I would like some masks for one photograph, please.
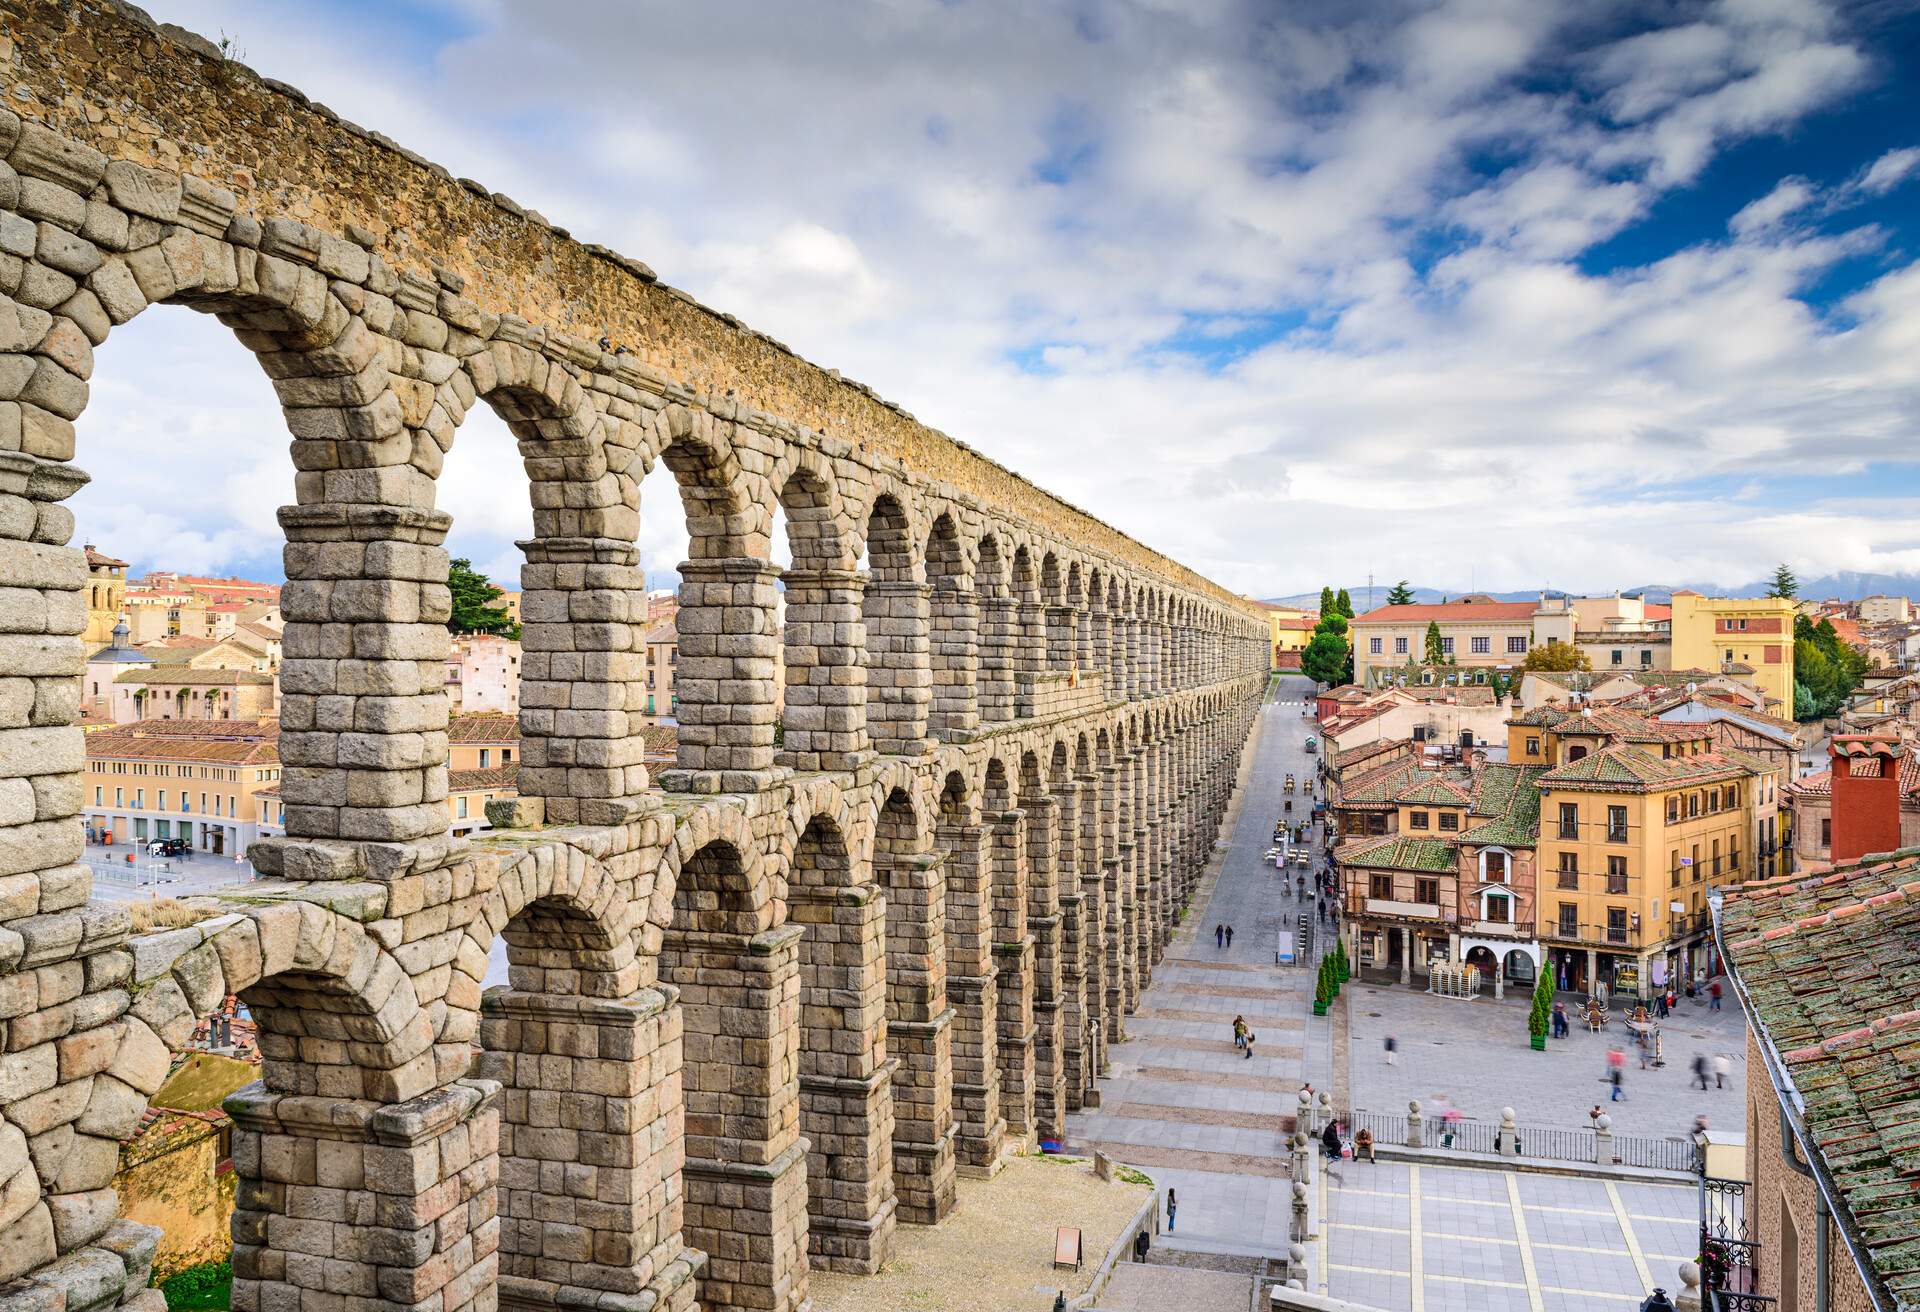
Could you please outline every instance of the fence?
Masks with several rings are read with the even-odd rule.
[[[1539,1160],[1600,1163],[1601,1136],[1592,1128],[1557,1128],[1523,1125],[1516,1127],[1517,1157]],[[1699,1153],[1691,1139],[1617,1135],[1607,1136],[1612,1149],[1610,1162],[1634,1168],[1692,1172],[1699,1171]],[[1449,1120],[1439,1114],[1426,1114],[1422,1121],[1422,1147],[1492,1154],[1500,1152],[1498,1124],[1459,1117]],[[1408,1138],[1408,1121],[1406,1115],[1355,1109],[1337,1115],[1349,1124],[1350,1134],[1366,1127],[1379,1145],[1406,1146]]]

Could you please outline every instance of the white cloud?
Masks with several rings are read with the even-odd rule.
[[[740,0],[694,6],[579,0],[563,24],[538,7],[444,0],[463,32],[425,59],[415,42],[366,40],[321,6],[182,0],[157,6],[162,20],[239,32],[252,64],[572,228],[648,261],[666,278],[843,371],[1089,510],[1233,586],[1271,594],[1365,573],[1429,576],[1438,585],[1606,587],[1655,579],[1756,577],[1790,531],[1806,558],[1879,567],[1916,549],[1872,510],[1779,513],[1766,497],[1688,491],[1703,479],[1742,489],[1838,464],[1908,459],[1920,276],[1874,232],[1834,230],[1845,205],[1889,192],[1920,169],[1920,149],[1888,152],[1839,182],[1792,178],[1725,201],[1731,235],[1602,274],[1582,258],[1642,222],[1729,146],[1786,131],[1870,85],[1876,62],[1827,6],[1806,0],[1682,1],[1664,24],[1621,38],[1576,0],[1423,0],[1403,6],[1120,0],[1094,8],[1000,0],[854,0],[834,11]],[[82,528],[123,555],[163,549],[218,562],[277,550],[269,507],[290,498],[283,428],[264,382],[238,347],[220,355],[211,407],[164,381],[202,371],[116,337],[101,358],[134,392],[98,385],[85,446],[130,464],[81,497]],[[450,547],[504,576],[529,525],[516,452],[502,425],[477,412],[449,455],[439,500],[456,518]],[[643,487],[642,558],[657,578],[684,554],[684,523],[668,475]],[[1830,317],[1798,299],[1841,261],[1877,252],[1884,271]],[[186,429],[162,478],[145,480],[140,425]],[[1169,347],[1172,334],[1242,351],[1229,361]],[[1249,351],[1240,335],[1270,322],[1290,331]]]

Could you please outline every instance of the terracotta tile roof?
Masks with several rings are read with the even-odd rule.
[[[1384,625],[1436,621],[1474,622],[1530,620],[1538,607],[1538,602],[1452,602],[1443,604],[1416,604],[1383,606],[1353,618],[1349,625],[1372,624]]]
[[[473,744],[516,743],[519,737],[518,716],[503,712],[474,712],[451,716],[448,727],[449,743]]]
[[[1340,768],[1344,771],[1358,766],[1373,757],[1406,746],[1401,741],[1386,739],[1342,749],[1338,753]]]
[[[84,548],[86,562],[89,568],[124,568],[128,567],[128,562],[114,558],[98,551],[89,543]]]
[[[1397,803],[1412,805],[1458,806],[1465,807],[1471,802],[1468,781],[1436,774],[1414,781],[1394,798]]]
[[[448,792],[454,793],[484,791],[513,790],[517,781],[518,765],[505,765],[473,770],[450,770],[448,776]]]
[[[1920,1135],[1914,1132],[1920,1097],[1920,959],[1911,946],[1920,939],[1920,855],[1909,849],[1892,860],[1851,865],[1822,875],[1790,877],[1738,886],[1726,895],[1719,914],[1720,937],[1748,1005],[1750,1027],[1797,1095],[1799,1119],[1837,1195],[1835,1216],[1849,1246],[1900,1307],[1920,1306],[1920,1273],[1915,1236],[1920,1234]]]
[[[1428,873],[1447,873],[1456,869],[1457,853],[1454,844],[1438,839],[1392,835],[1343,847],[1340,856],[1342,865],[1404,870]]]
[[[1920,803],[1920,759],[1910,752],[1901,758],[1899,764],[1899,790],[1904,802]],[[1788,784],[1787,791],[1793,795],[1812,797],[1831,797],[1832,773],[1830,769],[1801,777]],[[1879,768],[1877,763],[1869,759],[1856,762],[1852,767],[1855,777],[1879,777]]]
[[[161,665],[124,672],[115,678],[115,684],[201,686],[272,686],[273,676],[253,670],[201,669]]]
[[[145,721],[87,734],[83,737],[88,761],[109,760],[187,761],[212,764],[262,766],[278,763],[277,728],[265,728],[249,722],[217,721],[171,721],[163,724],[186,723],[226,728],[224,737],[208,733],[177,733],[147,730],[154,721]]]
[[[1407,793],[1429,783],[1450,778],[1463,781],[1469,775],[1464,767],[1437,770],[1426,768],[1417,759],[1397,761],[1361,774],[1352,780],[1341,778],[1339,807],[1362,806],[1384,809],[1399,805]],[[1457,801],[1449,804],[1465,804],[1464,793]]]

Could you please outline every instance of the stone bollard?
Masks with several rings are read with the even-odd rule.
[[[1322,1090],[1317,1097],[1317,1110],[1315,1122],[1313,1128],[1316,1133],[1323,1130],[1326,1124],[1333,1119],[1334,1113],[1330,1093]]]
[[[1291,1188],[1291,1214],[1290,1239],[1297,1245],[1308,1238],[1310,1231],[1310,1224],[1308,1214],[1308,1192],[1306,1184],[1301,1181],[1293,1181]]]
[[[1614,1139],[1610,1115],[1604,1113],[1595,1120],[1595,1159],[1597,1164],[1611,1166],[1615,1162]]]
[[[1499,1155],[1510,1158],[1519,1156],[1520,1149],[1514,1108],[1506,1107],[1501,1110],[1501,1120],[1496,1139],[1496,1148]]]
[[[1312,1095],[1304,1088],[1297,1094],[1296,1129],[1311,1135],[1316,1129],[1313,1123]]]
[[[1285,1282],[1286,1287],[1305,1291],[1309,1277],[1306,1250],[1300,1243],[1289,1244],[1286,1261]]]
[[[1424,1133],[1421,1103],[1417,1100],[1409,1100],[1407,1116],[1406,1146],[1410,1148],[1420,1148],[1424,1146]]]
[[[1676,1312],[1701,1312],[1704,1305],[1701,1289],[1701,1279],[1699,1268],[1692,1262],[1682,1262],[1679,1267],[1679,1273],[1681,1288],[1674,1301]]]

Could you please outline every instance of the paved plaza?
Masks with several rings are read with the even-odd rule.
[[[1366,985],[1354,979],[1343,992],[1351,1029],[1348,1077],[1355,1108],[1403,1114],[1410,1098],[1431,1106],[1439,1094],[1470,1118],[1498,1122],[1501,1107],[1512,1106],[1520,1126],[1586,1127],[1592,1103],[1604,1102],[1618,1134],[1664,1137],[1690,1134],[1696,1114],[1706,1113],[1715,1130],[1740,1130],[1744,1123],[1745,1040],[1743,1016],[1729,990],[1722,1012],[1709,1012],[1706,1000],[1682,1000],[1662,1031],[1663,1066],[1643,1070],[1617,1008],[1608,1030],[1593,1034],[1577,1023],[1566,1040],[1550,1040],[1545,1052],[1534,1052],[1528,1044],[1526,999],[1511,995],[1507,1000],[1438,998],[1406,987]],[[1727,1055],[1731,1064],[1725,1088],[1702,1091],[1692,1084],[1694,1054]],[[1621,1102],[1610,1102],[1604,1079],[1607,1049],[1618,1046],[1628,1054]],[[1400,1041],[1396,1066],[1385,1064],[1384,1039],[1391,1034]]]
[[[1637,1308],[1655,1285],[1677,1290],[1679,1265],[1696,1254],[1696,1196],[1689,1187],[1383,1162],[1342,1164],[1338,1180],[1321,1177],[1322,1242],[1313,1249],[1329,1294],[1375,1307],[1424,1312],[1602,1312]]]

